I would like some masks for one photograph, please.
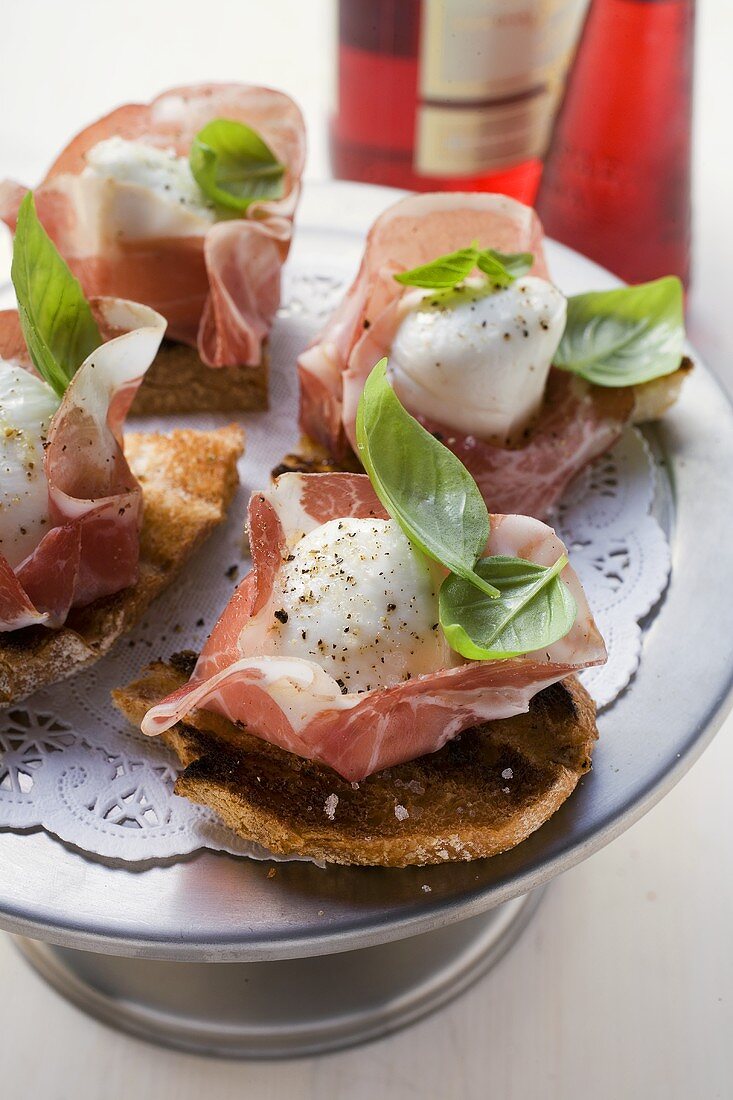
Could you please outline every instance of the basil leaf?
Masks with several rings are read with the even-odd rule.
[[[441,626],[452,649],[465,657],[476,660],[503,659],[546,648],[567,634],[575,621],[577,608],[574,598],[559,576],[569,560],[564,553],[552,567],[544,567],[519,558],[493,557],[482,559],[476,566],[476,572],[501,592],[497,599],[486,598],[461,577],[450,574],[442,584],[439,595],[439,610]]]
[[[533,263],[533,255],[529,253],[506,254],[490,249],[480,251],[477,260],[477,265],[495,286],[507,287],[517,278],[528,273]]]
[[[469,276],[475,267],[479,268],[495,286],[504,288],[512,284],[515,278],[527,273],[531,268],[533,261],[533,255],[528,253],[505,254],[491,249],[481,250],[476,243],[471,246],[440,257],[430,263],[393,276],[395,280],[404,285],[435,289],[452,289]]]
[[[394,279],[404,285],[435,289],[451,289],[466,278],[476,266],[479,253],[478,247],[472,246],[440,257],[428,264],[394,275]]]
[[[679,279],[670,276],[640,285],[578,295],[568,299],[566,328],[553,362],[556,367],[573,372],[597,385],[609,387],[636,385],[671,373],[678,369],[684,350],[683,292]]]
[[[242,123],[226,119],[216,119],[206,125],[197,135],[190,150],[189,161],[193,176],[206,197],[216,204],[229,210],[243,212],[252,202],[280,198],[284,192],[285,165],[278,161],[274,153],[255,130]]]
[[[101,334],[78,280],[72,274],[38,219],[33,196],[29,191],[20,205],[14,239],[11,275],[17,299],[20,322],[30,356],[37,371],[58,395],[62,397],[77,368],[102,342]]]
[[[387,359],[382,359],[368,376],[359,405],[356,424],[358,450],[378,498],[417,548],[452,571],[441,586],[439,597],[439,621],[453,650],[473,660],[502,659],[545,648],[565,635],[574,623],[577,612],[574,597],[559,578],[568,560],[564,553],[551,568],[508,556],[477,559],[488,539],[490,518],[475,482],[461,462],[406,412],[390,385],[386,373]]]
[[[490,523],[487,508],[473,479],[461,461],[429,433],[404,409],[387,379],[385,358],[376,365],[367,379],[358,407],[356,429],[359,454],[377,495],[391,517],[397,521],[411,542],[423,552],[490,596],[499,594],[493,586],[474,572],[474,566],[489,539]]]

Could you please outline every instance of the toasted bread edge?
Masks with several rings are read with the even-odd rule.
[[[211,808],[237,834],[281,856],[304,856],[329,863],[401,867],[489,857],[514,847],[547,821],[564,802],[588,769],[597,734],[594,703],[579,682],[572,678],[535,696],[527,714],[484,724],[466,732],[439,752],[368,777],[356,789],[327,767],[301,759],[246,733],[221,717],[204,711],[195,712],[162,736],[184,766],[175,792]],[[147,708],[185,682],[186,676],[169,665],[157,662],[137,682],[112,693],[117,708],[138,727]],[[326,807],[336,799],[332,821]]]
[[[233,425],[212,431],[177,430],[167,434],[128,433],[125,437],[125,450],[130,466],[142,485],[145,511],[141,539],[139,578],[135,585],[85,608],[72,610],[65,626],[57,630],[35,627],[0,635],[0,707],[12,706],[39,688],[67,678],[105,654],[117,639],[138,621],[153,600],[172,582],[196,548],[225,517],[238,484],[237,461],[243,450],[244,438],[241,428]]]
[[[165,339],[136,396],[131,411],[132,416],[164,415],[194,412],[260,411],[268,408],[268,391],[269,357],[265,342],[261,362],[254,366],[239,365],[211,368],[202,362],[197,349]]]

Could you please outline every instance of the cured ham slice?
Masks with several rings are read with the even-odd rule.
[[[387,687],[358,693],[343,693],[339,685],[316,661],[266,654],[266,637],[275,609],[273,591],[278,570],[299,539],[330,519],[386,517],[366,475],[340,474],[285,474],[267,491],[252,496],[248,522],[254,567],[231,599],[202,652],[189,683],[148,711],[141,728],[149,735],[161,734],[195,708],[212,710],[245,727],[247,731],[303,757],[327,764],[349,781],[357,781],[376,771],[436,751],[460,732],[480,722],[527,712],[531,698],[543,688],[581,669],[605,661],[605,649],[577,577],[568,566],[562,574],[577,601],[578,615],[570,633],[544,651],[508,660],[464,663]],[[552,565],[565,548],[550,528],[530,517],[494,516],[487,553],[522,556],[542,564]]]
[[[299,109],[287,96],[272,89],[235,84],[209,84],[171,89],[148,104],[130,104],[119,108],[79,133],[56,160],[43,182],[34,192],[39,218],[89,296],[112,295],[145,303],[167,317],[169,337],[198,348],[202,360],[210,366],[257,365],[261,360],[262,345],[279,303],[280,270],[288,253],[305,154],[304,124]],[[87,152],[103,140],[116,136],[187,156],[195,135],[215,117],[247,123],[260,134],[286,168],[282,199],[252,203],[242,216],[208,225],[148,193],[144,210],[130,230],[130,210],[140,203],[140,184],[117,181],[113,189],[104,177],[84,172]],[[12,229],[25,189],[10,181],[0,184],[0,216]]]
[[[370,371],[389,351],[403,316],[402,303],[409,291],[394,280],[393,274],[425,263],[478,240],[480,246],[507,252],[530,251],[534,257],[533,274],[547,277],[542,228],[532,209],[503,196],[487,194],[424,194],[399,201],[378,218],[367,238],[363,260],[356,279],[316,342],[300,356],[298,363],[301,396],[300,427],[337,461],[344,461],[355,446],[355,419],[359,398]],[[634,400],[631,389],[604,390],[552,369],[541,411],[520,446],[501,447],[418,417],[468,466],[491,511],[520,513],[544,519],[576,472],[615,443],[633,410]]]
[[[92,303],[101,329],[112,337],[91,354],[78,369],[50,423],[44,458],[44,470],[48,488],[50,526],[31,553],[14,571],[0,554],[0,633],[31,625],[62,626],[71,607],[80,607],[132,585],[137,578],[140,528],[142,521],[142,492],[125,459],[122,447],[122,425],[141,380],[156,354],[165,330],[165,319],[148,307],[113,299],[98,299]],[[0,312],[0,358],[21,361],[30,371],[17,312]]]

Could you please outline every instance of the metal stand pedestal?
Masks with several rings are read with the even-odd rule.
[[[176,962],[117,957],[61,947],[19,937],[14,940],[24,957],[44,979],[75,1005],[108,1024],[142,1038],[187,1051],[224,1057],[271,1058],[317,1054],[373,1039],[410,1024],[455,997],[485,973],[514,942],[536,909],[542,893],[538,890],[473,918],[410,938],[366,948],[322,956],[267,962]]]

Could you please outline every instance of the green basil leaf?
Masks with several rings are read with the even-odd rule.
[[[471,246],[440,257],[430,263],[395,275],[395,280],[404,285],[433,289],[452,289],[468,277],[476,266],[485,274],[493,285],[499,287],[509,286],[516,278],[528,272],[533,264],[533,255],[528,253],[505,254],[491,249],[481,250],[475,241]]]
[[[476,266],[479,253],[478,247],[472,246],[440,257],[428,264],[394,275],[394,279],[400,283],[406,285],[434,289],[451,289],[464,280]]]
[[[101,334],[79,283],[69,269],[38,219],[33,196],[29,191],[20,205],[14,239],[11,275],[18,303],[19,316],[28,351],[38,373],[62,397],[77,368],[102,342]]]
[[[544,567],[522,559],[506,557],[488,557],[477,563],[476,572],[500,591],[500,597],[492,599],[479,594],[474,586],[458,576],[449,575],[441,586],[439,597],[440,623],[452,649],[465,657],[476,660],[503,659],[546,648],[569,632],[576,618],[577,606],[570,591],[559,577],[568,560],[564,553],[552,567]]]
[[[274,153],[255,130],[242,123],[226,119],[216,119],[206,125],[197,135],[190,150],[189,161],[193,176],[206,197],[216,204],[231,211],[242,212],[253,202],[280,198],[284,192],[285,165],[278,161]]]
[[[480,251],[477,260],[477,265],[495,286],[507,287],[517,278],[528,273],[532,266],[534,259],[533,255],[529,253],[506,254],[490,249]]]
[[[474,566],[489,539],[490,523],[487,508],[473,479],[461,461],[429,433],[404,409],[387,379],[385,357],[374,367],[367,380],[359,402],[356,427],[359,454],[377,495],[390,516],[397,521],[411,542],[420,550],[490,596],[498,594],[497,590],[474,571]]]
[[[678,369],[684,350],[683,292],[679,279],[671,276],[643,284],[602,292],[593,292],[570,297],[568,303],[566,328],[553,362],[555,366],[577,374],[594,384],[611,388],[639,384],[672,373]]]

